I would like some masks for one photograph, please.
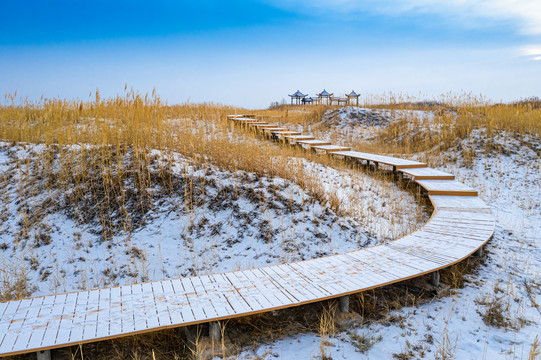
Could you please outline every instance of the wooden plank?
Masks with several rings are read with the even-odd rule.
[[[156,310],[158,322],[160,327],[169,326],[173,324],[170,313],[168,299],[164,290],[163,284],[168,282],[166,281],[155,281],[150,283],[152,289],[154,304]]]
[[[188,278],[192,283],[194,289],[197,295],[198,302],[204,304],[204,308],[203,308],[207,318],[215,318],[219,317],[219,315],[214,307],[212,300],[206,291],[203,285],[202,285],[200,277],[197,276]]]
[[[208,280],[214,289],[219,300],[218,306],[222,307],[220,313],[225,312],[226,314],[233,315],[238,313],[232,305],[231,302],[235,303],[232,297],[237,296],[236,291],[230,283],[223,280],[223,277],[217,277],[212,274],[208,274]],[[229,300],[232,299],[232,301]]]
[[[291,136],[286,135],[284,136],[290,143],[294,144],[299,141],[302,140],[312,140],[316,139],[312,136],[310,135],[289,135]]]
[[[3,338],[0,344],[0,353],[7,353],[12,351],[12,349],[16,342],[25,319],[32,301],[29,299],[24,299],[19,301],[11,302],[8,311],[13,314],[9,322],[6,327],[7,329],[4,334]],[[17,311],[21,308],[21,314]]]
[[[121,291],[120,287],[114,287],[110,289],[109,298],[110,298],[109,319],[109,330],[110,336],[114,336],[122,333],[122,314],[123,306],[121,296]]]
[[[476,196],[478,195],[477,191],[455,180],[418,180],[417,183],[427,190],[429,195],[445,195]]]
[[[223,293],[226,288],[221,285],[216,279],[206,275],[204,276],[199,276],[198,278],[201,282],[201,283],[210,299],[213,307],[218,318],[225,317],[235,314],[235,311],[227,300],[223,295]],[[231,289],[228,285],[229,291]]]
[[[262,298],[264,298],[263,302],[265,306],[269,308],[283,305],[288,303],[285,297],[279,295],[282,293],[278,291],[273,291],[269,289],[269,285],[270,281],[266,281],[262,279],[255,276],[251,270],[242,271],[236,272],[236,276],[244,276],[260,293]]]
[[[132,286],[128,285],[120,286],[120,298],[122,306],[121,307],[121,322],[122,332],[125,333],[134,332],[136,328],[136,324],[134,307],[132,291]]]
[[[351,149],[352,148],[343,146],[335,145],[317,145],[312,147],[316,151],[328,153],[346,151],[350,151]]]
[[[145,312],[145,316],[147,320],[147,328],[152,328],[161,326],[159,321],[155,299],[155,295],[153,291],[152,283],[142,283],[141,286],[142,291],[141,295],[144,306]]]
[[[400,171],[407,175],[412,176],[414,180],[454,180],[455,176],[451,174],[441,171],[426,167],[427,168],[409,168],[401,169]]]
[[[184,287],[180,279],[171,280],[171,285],[174,291],[176,302],[172,304],[178,307],[182,315],[183,321],[185,323],[190,323],[196,321],[197,319],[196,315],[193,310],[190,304],[188,296]]]
[[[165,280],[160,282],[163,289],[164,297],[166,298],[166,302],[169,315],[171,319],[171,324],[181,324],[185,321],[182,314],[181,306],[179,306],[179,300],[173,288],[172,281],[170,280]]]
[[[357,266],[359,265],[356,261],[352,261],[351,257],[344,257],[336,255],[334,256],[329,256],[309,261],[301,262],[312,267],[322,275],[325,275],[330,278],[334,278],[334,281],[341,284],[346,287],[352,289],[362,289],[370,286],[371,283],[366,281],[366,277],[362,270]]]
[[[49,323],[48,319],[51,312],[52,308],[55,304],[54,303],[55,296],[46,296],[40,307],[37,318],[41,320],[32,330],[32,333],[27,343],[27,347],[30,349],[36,349],[41,347],[42,341],[46,330]]]
[[[328,276],[329,272],[317,272],[316,269],[311,267],[308,262],[297,262],[285,264],[304,278],[306,282],[328,294],[327,296],[331,296],[348,292],[350,288],[345,287],[334,279],[334,277]]]
[[[134,318],[134,331],[140,331],[144,330],[148,328],[147,317],[145,312],[146,308],[143,297],[143,290],[141,284],[135,284],[130,286],[131,290],[131,302],[133,306],[132,310]]]
[[[296,142],[302,145],[306,145],[309,149],[314,147],[317,146],[326,146],[331,145],[331,141],[325,140],[320,140],[315,139],[311,140],[300,140]]]
[[[372,154],[359,152],[355,151],[339,151],[331,153],[334,155],[365,160],[376,162],[396,167],[397,169],[410,168],[414,168],[427,167],[426,163],[419,162],[410,160],[406,160],[398,158],[386,156]]]
[[[26,349],[30,338],[32,333],[32,324],[34,323],[34,319],[38,316],[41,306],[44,300],[44,297],[40,297],[31,299],[31,303],[29,306],[28,312],[26,313],[24,321],[18,335],[15,343],[11,350],[12,351],[20,351]],[[4,352],[3,350],[0,350],[0,354]]]
[[[59,294],[55,296],[54,303],[55,305],[51,308],[50,319],[43,338],[41,346],[43,347],[55,345],[59,331],[61,316],[65,313],[64,309],[66,305],[67,294]]]
[[[229,283],[231,286],[231,290],[226,295],[228,302],[235,311],[236,314],[247,313],[253,311],[249,304],[248,304],[234,284],[229,278],[226,273],[222,273],[218,274],[212,274],[215,281],[220,283],[227,284]]]
[[[269,133],[270,134],[274,131],[288,131],[288,129],[284,127],[273,127],[269,128],[265,128],[263,129],[265,133]]]
[[[249,280],[241,276],[237,276],[236,272],[232,272],[223,274],[231,283],[242,298],[242,299],[248,306],[250,310],[248,311],[262,311],[265,307],[265,303],[266,299],[262,296],[260,292],[254,291],[255,287]]]
[[[195,289],[194,288],[192,282],[190,278],[183,278],[179,279],[183,286],[191,308],[194,314],[196,322],[204,319],[211,318],[211,316],[207,316],[205,311],[205,307],[207,307],[211,304],[207,304],[199,299]]]
[[[269,291],[271,291],[273,295],[280,299],[284,304],[298,303],[300,301],[288,292],[282,287],[274,281],[269,275],[264,272],[259,268],[254,268],[256,269],[244,270],[245,271],[250,272],[252,276],[256,277],[260,283],[264,284]]]
[[[86,340],[91,338],[95,338],[97,333],[97,321],[99,309],[99,304],[100,290],[90,290],[88,292],[87,307],[83,330],[83,339]]]
[[[282,137],[284,137],[287,135],[301,135],[301,132],[296,131],[284,130],[274,130],[276,131],[271,131],[271,134]]]
[[[324,290],[312,285],[305,282],[301,275],[296,272],[291,272],[287,266],[278,265],[276,266],[266,268],[274,272],[279,278],[283,279],[285,284],[290,285],[287,288],[289,292],[295,291],[304,297],[304,301],[309,301],[313,299],[317,299],[319,297],[324,297],[328,296],[328,292]]]

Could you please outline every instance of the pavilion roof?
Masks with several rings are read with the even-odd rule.
[[[324,89],[321,93],[317,94],[319,96],[329,96],[333,95],[329,93]]]
[[[353,89],[350,94],[346,95],[350,97],[356,96],[359,96]]]
[[[288,96],[293,97],[306,97],[307,95],[308,94],[303,94],[298,90],[293,94]]]

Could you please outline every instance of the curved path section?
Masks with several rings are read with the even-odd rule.
[[[496,220],[489,207],[477,197],[477,192],[454,180],[452,175],[428,168],[424,163],[377,155],[357,152],[303,135],[244,116],[232,115],[230,119],[308,148],[341,157],[391,166],[399,173],[411,177],[427,191],[435,210],[431,218],[423,227],[404,237],[386,244],[341,254],[297,262],[252,269],[115,287],[50,295],[0,303],[0,356],[4,356],[62,347],[158,330],[243,316],[330,299],[382,286],[436,271],[463,260],[485,244],[493,235]]]

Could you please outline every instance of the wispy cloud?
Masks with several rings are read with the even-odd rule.
[[[387,15],[437,15],[443,17],[452,22],[470,27],[483,26],[504,21],[513,23],[521,33],[537,35],[541,33],[541,0],[535,0],[359,0],[267,0],[277,5],[291,9],[303,9],[322,10],[328,12],[348,13],[355,12],[375,13]]]
[[[528,45],[530,46],[525,46],[519,49],[520,55],[528,57],[532,60],[537,61],[541,61],[541,45]]]
[[[526,46],[521,49],[522,54],[526,56],[541,56],[541,45],[529,45],[531,46]]]

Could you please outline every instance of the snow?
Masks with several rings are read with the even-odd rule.
[[[141,226],[131,233],[120,232],[104,242],[99,233],[99,224],[82,224],[64,210],[48,211],[38,224],[33,225],[27,237],[22,234],[23,209],[32,214],[40,211],[48,200],[62,197],[60,190],[42,188],[36,183],[29,190],[24,180],[24,172],[16,165],[34,159],[44,151],[43,145],[22,145],[0,144],[0,164],[3,174],[14,174],[13,178],[6,181],[0,203],[4,211],[0,224],[0,263],[3,268],[28,272],[28,282],[34,289],[33,296],[85,289],[243,269],[312,258],[356,249],[377,244],[410,231],[427,219],[412,195],[391,184],[351,171],[340,171],[301,159],[291,159],[291,167],[321,187],[324,198],[318,200],[298,185],[285,179],[263,177],[241,171],[224,171],[212,166],[202,168],[194,165],[194,161],[174,153],[172,172],[178,175],[205,179],[205,195],[201,206],[186,208],[182,196],[155,199],[153,208],[146,214]],[[342,203],[340,216],[328,204],[332,196]],[[166,161],[165,155],[153,151],[160,161]],[[27,192],[22,200],[19,195],[24,187]]]

